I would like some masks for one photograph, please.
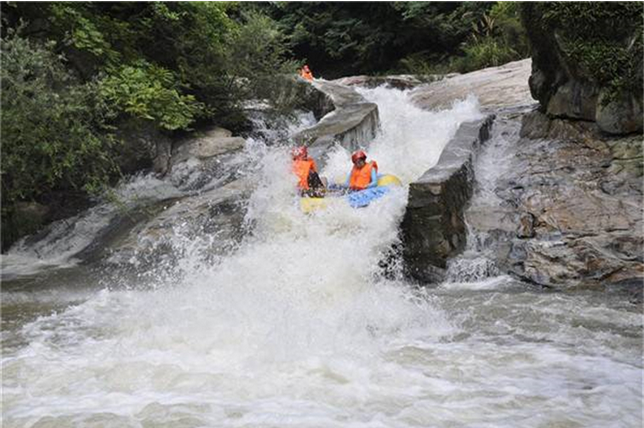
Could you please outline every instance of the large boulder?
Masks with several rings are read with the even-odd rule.
[[[463,251],[465,247],[467,231],[463,214],[472,194],[473,178],[473,160],[481,144],[489,138],[494,116],[489,116],[483,120],[462,124],[455,135],[447,144],[437,164],[416,181],[410,184],[407,208],[401,226],[404,246],[403,253],[407,275],[421,282],[437,282],[442,279],[448,260]]]
[[[204,131],[177,144],[173,148],[171,162],[173,166],[192,158],[196,158],[202,160],[243,149],[246,141],[240,137],[233,137],[230,131],[220,127],[216,127],[209,130]]]
[[[201,240],[200,249],[205,249],[209,257],[216,257],[229,253],[236,244],[240,242],[243,236],[244,219],[246,212],[246,201],[254,187],[254,181],[247,179],[240,179],[197,195],[183,197],[163,203],[163,208],[144,222],[139,222],[125,234],[111,241],[106,247],[108,263],[121,264],[133,264],[137,266],[148,264],[153,265],[160,260],[170,263],[186,251],[187,242],[194,244]]]
[[[117,160],[122,172],[127,175],[136,173],[141,170],[151,169],[161,177],[167,173],[169,166],[170,154],[173,142],[172,137],[167,133],[160,130],[150,122],[131,119],[121,123],[117,131],[117,137],[124,143],[119,153]]]
[[[544,112],[551,117],[586,120],[596,122],[602,131],[612,134],[625,134],[642,131],[643,33],[643,9],[641,3],[613,2],[585,3],[581,2],[541,2],[522,4],[522,20],[532,46],[532,73],[529,80],[531,93],[540,103]]]
[[[332,146],[337,143],[349,150],[354,150],[369,143],[376,136],[379,126],[379,115],[377,105],[366,100],[355,90],[334,82],[316,81],[313,86],[331,100],[335,109],[326,115],[315,125],[297,133],[292,138],[299,143],[307,145],[310,149],[312,156],[323,162],[322,154],[327,153]]]

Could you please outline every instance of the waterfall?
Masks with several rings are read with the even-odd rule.
[[[382,276],[378,264],[396,242],[407,195],[405,186],[361,210],[338,204],[308,216],[300,211],[285,143],[250,140],[241,156],[257,184],[246,204],[245,224],[252,226],[234,250],[214,260],[202,256],[214,243],[179,235],[173,237],[181,275],[136,277],[103,270],[99,281],[90,275],[76,280],[87,288],[82,297],[51,296],[56,300],[31,313],[19,299],[28,299],[29,292],[18,288],[3,292],[10,310],[24,309],[3,335],[3,418],[6,426],[199,426],[360,427],[568,425],[605,426],[620,416],[620,426],[636,426],[641,420],[641,372],[637,328],[642,326],[641,315],[607,303],[522,289],[501,277],[499,285],[478,290],[444,288],[419,290],[398,276]],[[409,101],[407,92],[381,88],[359,91],[380,108],[381,133],[365,147],[370,159],[376,159],[382,172],[399,176],[406,185],[434,164],[460,123],[481,117],[475,98],[467,98],[442,111],[423,111]],[[325,154],[323,174],[331,179],[347,176],[351,153],[337,145]]]

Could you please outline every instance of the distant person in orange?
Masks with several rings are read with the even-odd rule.
[[[306,146],[294,147],[291,153],[293,161],[292,169],[298,180],[298,187],[302,196],[317,197],[323,197],[325,193],[326,187],[324,181],[319,177],[316,164],[313,159],[308,157],[308,150]]]
[[[367,154],[362,150],[357,150],[352,154],[351,159],[354,165],[345,183],[344,187],[348,187],[350,191],[358,191],[378,186],[378,181],[377,174],[378,166],[375,161],[366,162]]]
[[[309,81],[313,81],[314,78],[312,73],[308,65],[304,65],[300,71],[300,76],[305,79]]]

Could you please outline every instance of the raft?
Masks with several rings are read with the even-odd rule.
[[[345,199],[351,207],[356,208],[366,207],[373,201],[382,197],[387,194],[392,186],[398,187],[402,185],[401,181],[394,175],[383,174],[378,176],[378,186],[376,187],[355,192],[340,196],[328,195],[324,198],[310,197],[304,197],[300,199],[300,206],[303,212],[308,213],[323,209],[325,209],[330,201],[341,199]]]

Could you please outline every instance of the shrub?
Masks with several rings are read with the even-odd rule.
[[[203,111],[203,105],[197,102],[193,95],[182,95],[177,88],[178,84],[172,72],[160,67],[141,60],[134,64],[122,66],[111,71],[109,75],[100,82],[100,95],[110,102],[114,104],[115,108],[136,118],[153,121],[159,128],[168,130],[187,129],[197,115]]]
[[[517,52],[505,43],[502,39],[488,36],[465,44],[463,48],[465,56],[456,60],[455,64],[459,72],[467,72],[488,67],[498,66],[520,58]]]
[[[107,123],[114,114],[97,95],[97,86],[95,82],[79,83],[63,64],[64,58],[55,54],[51,45],[39,45],[12,32],[1,41],[2,126],[1,130],[2,146],[2,186],[3,218],[15,200],[31,200],[41,194],[55,188],[83,189],[90,192],[102,186],[117,171],[110,154],[116,147],[116,142]]]

